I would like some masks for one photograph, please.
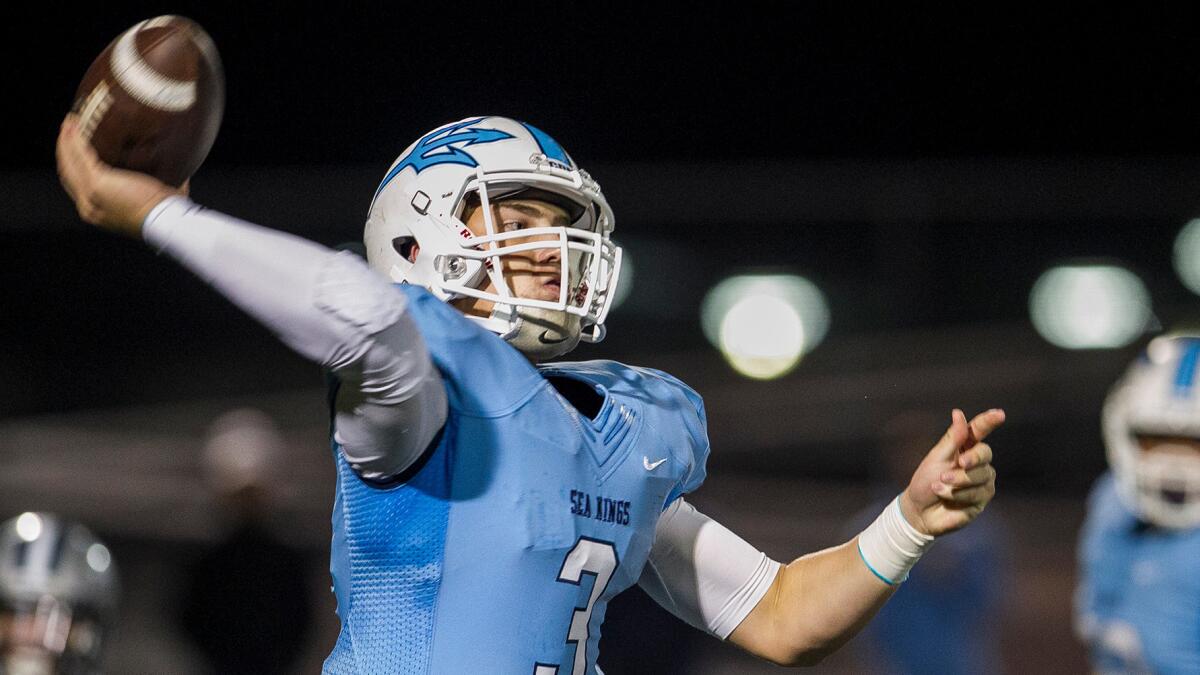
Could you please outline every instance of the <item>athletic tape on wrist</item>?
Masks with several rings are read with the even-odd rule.
[[[934,540],[933,536],[923,534],[914,528],[903,516],[898,496],[883,511],[858,537],[858,548],[860,556],[870,571],[881,580],[890,585],[896,585],[906,580],[911,569]]]

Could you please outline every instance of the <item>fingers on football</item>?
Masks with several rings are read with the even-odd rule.
[[[62,124],[56,149],[56,155],[60,179],[64,187],[75,202],[81,216],[87,217],[87,212],[91,207],[88,195],[90,191],[90,176],[88,158],[84,148],[87,144],[79,134],[75,115],[68,115]]]
[[[993,456],[992,448],[987,443],[979,443],[960,454],[957,461],[958,465],[964,469],[970,469],[982,466],[988,465],[992,462]]]
[[[102,214],[93,194],[101,171],[107,167],[98,157],[95,151],[79,132],[77,115],[68,114],[61,127],[56,152],[60,181],[75,203],[79,214],[86,222],[97,223],[101,218]]]
[[[76,200],[76,192],[74,188],[76,177],[76,170],[69,160],[71,135],[75,133],[73,115],[68,115],[63,121],[57,138],[55,151],[57,168],[61,183],[72,200]]]

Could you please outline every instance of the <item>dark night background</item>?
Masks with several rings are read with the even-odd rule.
[[[1196,120],[1200,72],[1192,55],[1195,13],[1165,4],[1112,13],[1041,7],[925,8],[831,4],[733,4],[646,6],[359,4],[344,8],[300,4],[108,3],[58,16],[46,11],[4,21],[4,44],[21,66],[7,70],[6,146],[0,164],[11,175],[3,250],[8,326],[3,336],[10,349],[96,366],[95,357],[167,343],[144,326],[145,315],[196,349],[216,345],[226,327],[204,325],[206,311],[178,312],[181,305],[222,303],[138,249],[69,221],[69,204],[44,182],[53,164],[52,140],[82,71],[113,36],[140,18],[168,10],[192,16],[209,29],[224,56],[228,93],[224,126],[207,163],[193,183],[196,196],[234,213],[331,244],[359,238],[369,187],[404,146],[429,127],[470,114],[495,113],[531,120],[550,130],[606,186],[630,250],[669,246],[688,262],[691,278],[664,275],[636,293],[668,296],[656,319],[673,325],[646,338],[675,350],[697,343],[694,306],[713,277],[744,267],[789,266],[817,278],[835,306],[832,334],[1025,320],[1028,287],[1045,266],[1065,258],[1121,258],[1144,276],[1158,304],[1185,304],[1191,297],[1161,263],[1197,201],[1179,182],[1200,150]],[[9,394],[6,407],[31,412],[113,398],[84,386],[68,392]],[[691,209],[697,173],[730,183],[730,189]],[[879,200],[877,181],[828,190],[841,175],[880,175],[891,195]],[[910,183],[943,180],[943,174],[960,178],[917,198],[902,194]],[[656,167],[665,184],[647,189],[629,174]],[[814,186],[787,180],[797,166],[820,174]],[[266,186],[253,184],[256,169],[288,173]],[[103,334],[78,340],[78,324],[103,325]],[[1019,194],[1003,194],[1014,176],[1027,176]],[[331,166],[353,176],[335,184],[328,177]],[[219,178],[252,188],[231,195]],[[1087,203],[1097,193],[1123,209]],[[629,337],[616,316],[613,343]],[[168,289],[156,280],[166,277],[182,286]]]
[[[80,72],[115,35],[141,18],[169,10],[197,19],[217,41],[226,65],[229,110],[209,165],[367,163],[388,164],[413,135],[470,110],[536,119],[568,142],[579,161],[712,160],[812,157],[910,157],[1087,155],[1112,156],[1187,156],[1200,149],[1195,120],[1198,68],[1193,57],[1195,14],[1186,5],[1153,3],[1108,11],[1004,3],[957,8],[851,3],[712,3],[649,7],[638,4],[353,3],[345,9],[306,3],[185,3],[107,3],[58,16],[50,12],[5,18],[5,46],[23,65],[7,71],[9,147],[2,164],[16,168],[45,168],[58,114],[71,103]]]
[[[138,20],[163,13],[186,14],[206,27],[222,53],[228,90],[224,124],[208,161],[192,182],[195,200],[330,245],[358,238],[374,184],[405,145],[437,124],[479,113],[526,119],[553,134],[604,186],[637,273],[631,301],[611,316],[609,342],[579,350],[580,358],[611,357],[666,368],[696,386],[708,401],[713,440],[711,510],[735,522],[760,523],[778,504],[735,510],[737,490],[770,478],[815,496],[793,512],[826,514],[825,529],[795,536],[821,547],[866,494],[880,425],[902,409],[1005,406],[1011,422],[995,439],[1012,520],[1053,507],[1062,518],[1022,542],[1052,542],[1053,553],[1025,555],[1021,564],[1058,570],[1038,593],[1069,600],[1073,539],[1087,487],[1105,467],[1097,413],[1107,388],[1139,346],[1159,330],[1197,325],[1196,303],[1170,267],[1173,238],[1200,210],[1200,71],[1196,54],[1199,14],[1183,4],[1144,3],[1118,10],[1013,4],[917,5],[838,3],[491,3],[107,3],[69,8],[50,5],[0,9],[5,142],[0,165],[0,417],[10,431],[0,461],[17,463],[72,428],[112,439],[170,436],[165,418],[180,419],[178,450],[194,452],[210,415],[236,402],[268,409],[297,443],[314,449],[314,501],[292,509],[322,531],[304,540],[320,568],[327,534],[328,481],[319,399],[320,373],[190,275],[135,244],[80,224],[53,176],[53,139],[85,69],[111,39]],[[728,369],[699,333],[698,307],[705,290],[730,271],[764,268],[796,270],[814,280],[828,297],[833,318],[829,336],[792,374],[774,383],[748,383]],[[1152,294],[1157,324],[1129,348],[1069,353],[1041,342],[1028,323],[1029,286],[1049,265],[1067,259],[1118,260],[1140,274]],[[159,571],[212,535],[199,502],[188,502],[177,527],[149,526],[140,508],[72,495],[73,474],[89,464],[67,453],[36,488],[7,479],[6,513],[38,506],[93,517],[96,528]],[[1071,640],[1066,605],[1012,619],[1045,627],[1045,641]],[[190,478],[186,466],[158,487],[170,499]],[[786,560],[806,550],[763,534]],[[292,397],[316,399],[314,419],[297,414]],[[1079,647],[1070,644],[1065,668],[1082,668]],[[1016,648],[1009,669],[1032,672]],[[1006,633],[1009,646],[1031,637]]]

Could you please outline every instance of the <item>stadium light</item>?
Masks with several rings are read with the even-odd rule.
[[[710,343],[719,350],[734,369],[741,374],[756,379],[771,379],[781,376],[794,368],[802,356],[817,346],[827,333],[830,315],[824,297],[813,283],[799,276],[779,274],[737,275],[726,279],[710,290],[703,301],[701,317],[703,331]]]
[[[613,298],[611,311],[616,309],[622,305],[629,295],[633,287],[635,272],[635,267],[628,248],[623,248],[620,274]]]
[[[103,544],[97,543],[93,543],[88,549],[86,553],[86,560],[89,566],[95,571],[99,573],[105,572],[111,566],[111,553]]]
[[[1194,293],[1200,294],[1200,218],[1189,221],[1181,230],[1174,241],[1173,261],[1176,272],[1183,284]]]
[[[43,529],[42,519],[38,514],[30,512],[25,512],[18,517],[16,523],[16,531],[20,539],[26,542],[32,542],[36,540],[41,536]]]
[[[1150,295],[1142,282],[1132,271],[1114,265],[1080,264],[1056,266],[1043,273],[1034,284],[1029,300],[1032,323],[1041,336],[1053,344],[1068,349],[1097,349],[1122,347],[1133,341],[1145,330],[1151,319]]]

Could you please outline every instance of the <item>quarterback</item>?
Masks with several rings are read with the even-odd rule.
[[[1110,392],[1101,415],[1110,472],[1100,478],[1093,489],[1080,541],[1080,581],[1076,595],[1076,629],[1090,648],[1095,673],[1200,673],[1200,578],[1196,574],[1200,553],[1200,401],[1197,378],[1200,367],[1200,336],[1165,336],[1154,339]]]
[[[187,267],[305,356],[331,371],[332,452],[337,469],[331,566],[342,629],[324,669],[328,673],[499,673],[553,675],[596,673],[600,630],[609,600],[635,583],[687,623],[770,661],[790,665],[813,664],[849,639],[890,596],[935,537],[965,526],[981,512],[995,493],[991,448],[982,440],[1005,419],[997,409],[968,420],[955,409],[949,429],[918,466],[907,487],[866,531],[844,544],[781,565],[691,506],[685,497],[703,483],[708,447],[704,407],[698,393],[667,373],[609,361],[551,362],[583,341],[599,342],[621,268],[621,251],[611,241],[615,218],[598,185],[551,136],[528,124],[501,117],[472,117],[433,130],[402,151],[372,196],[364,237],[368,261],[203,208],[150,177],[105,166],[80,136],[70,115],[62,126],[57,149],[59,174],[84,221],[139,238]]]

